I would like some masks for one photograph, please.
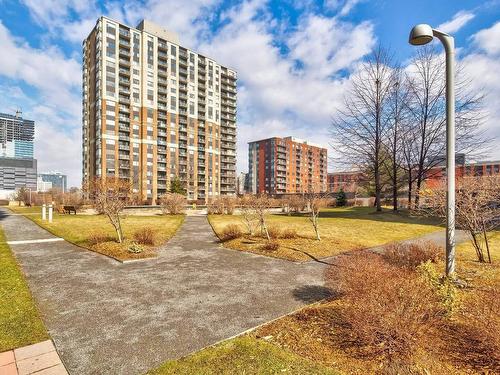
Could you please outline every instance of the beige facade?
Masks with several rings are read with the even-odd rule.
[[[131,179],[133,188],[143,201],[154,202],[167,191],[173,178],[179,178],[187,191],[188,199],[205,201],[220,195],[234,195],[236,186],[236,72],[208,58],[179,45],[178,36],[148,21],[142,21],[136,28],[132,28],[102,16],[83,44],[83,180],[109,176]]]

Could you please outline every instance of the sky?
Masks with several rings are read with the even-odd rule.
[[[81,113],[82,41],[90,32],[101,14],[135,27],[144,18],[179,34],[182,45],[211,57],[223,65],[236,69],[238,73],[238,172],[247,171],[247,142],[273,136],[293,136],[323,145],[331,155],[329,127],[336,110],[342,107],[350,77],[362,61],[379,45],[387,48],[402,65],[408,64],[416,48],[408,44],[408,34],[414,24],[426,23],[454,35],[458,58],[464,65],[473,89],[485,94],[485,109],[487,116],[484,126],[489,137],[498,137],[488,159],[500,159],[500,0],[473,1],[469,0],[422,0],[416,1],[390,0],[189,0],[131,0],[127,1],[61,0],[0,0],[0,112],[13,113],[20,107],[23,116],[36,121],[35,150],[39,172],[58,171],[68,174],[70,186],[79,186],[81,182]],[[336,166],[330,163],[329,170],[335,170]]]

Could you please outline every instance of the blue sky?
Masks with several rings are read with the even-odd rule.
[[[18,107],[22,108],[24,116],[37,122],[35,151],[40,171],[57,170],[69,174],[69,185],[79,185],[81,172],[81,41],[90,31],[101,14],[135,26],[144,17],[180,34],[182,44],[206,54],[237,70],[239,78],[238,121],[238,171],[245,171],[247,163],[247,142],[259,138],[291,135],[328,146],[330,118],[342,102],[351,74],[362,60],[380,44],[389,49],[404,66],[416,50],[406,42],[409,31],[414,24],[425,22],[455,35],[459,59],[472,79],[474,89],[486,93],[485,107],[488,113],[485,128],[489,135],[500,137],[500,0],[480,1],[463,0],[459,1],[317,0],[286,0],[282,1],[248,0],[244,1],[200,0],[180,1],[162,0],[99,1],[59,0],[0,0],[0,111],[11,113]],[[496,147],[489,158],[500,159],[500,147]]]

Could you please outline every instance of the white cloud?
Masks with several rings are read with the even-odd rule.
[[[280,27],[266,12],[265,3],[258,1],[248,1],[224,14],[225,26],[209,40],[200,45],[201,52],[205,51],[222,63],[233,67],[237,70],[239,87],[238,98],[238,166],[239,170],[247,170],[247,142],[273,135],[302,137],[328,147],[328,132],[331,116],[335,109],[342,105],[342,98],[347,79],[334,77],[340,69],[351,69],[360,58],[369,53],[375,42],[372,27],[368,22],[355,26],[333,19],[329,20],[318,15],[311,15],[302,19],[297,31],[289,36],[289,54],[283,55],[275,44],[271,28]],[[347,35],[341,40],[334,40],[341,33]],[[300,60],[303,68],[297,69],[296,60]]]
[[[493,55],[500,55],[500,22],[497,22],[490,28],[482,30],[473,35],[472,39],[476,44],[481,49],[488,54]]]
[[[19,79],[38,89],[44,99],[57,106],[63,111],[75,113],[79,111],[81,99],[74,94],[74,89],[79,89],[81,86],[81,66],[79,62],[74,59],[66,59],[58,49],[51,47],[43,50],[32,48],[21,39],[15,39],[0,21],[0,45],[2,49],[2,55],[8,57],[0,59],[0,74],[12,79]]]
[[[452,19],[439,25],[437,28],[439,30],[448,33],[454,33],[458,31],[476,16],[474,13],[467,11],[460,11],[454,15]]]
[[[470,84],[474,90],[485,94],[485,108],[487,112],[487,116],[485,126],[488,136],[495,139],[497,145],[500,138],[500,81],[497,74],[500,70],[500,60],[498,57],[500,50],[498,43],[500,39],[500,21],[490,28],[480,30],[471,37],[479,49],[463,57],[463,62],[467,73],[471,80]],[[500,148],[496,147],[492,150],[492,158],[500,161]]]
[[[14,82],[22,82],[36,89],[36,98],[29,97],[17,86],[10,86],[9,100],[1,100],[9,104],[8,110],[12,111],[13,106],[22,106],[24,117],[35,120],[36,135],[35,140],[35,154],[39,159],[39,170],[56,169],[69,174],[70,178],[70,184],[79,184],[81,171],[80,160],[80,150],[81,137],[77,136],[81,126],[81,64],[73,58],[66,58],[58,49],[51,47],[42,50],[33,48],[22,39],[13,37],[0,21],[0,44],[3,56],[9,56],[5,59],[0,59],[0,75]]]

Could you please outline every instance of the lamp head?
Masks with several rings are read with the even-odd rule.
[[[433,32],[432,27],[426,24],[420,24],[413,27],[410,33],[409,39],[409,43],[413,45],[423,45],[428,43],[432,41],[433,37]]]

